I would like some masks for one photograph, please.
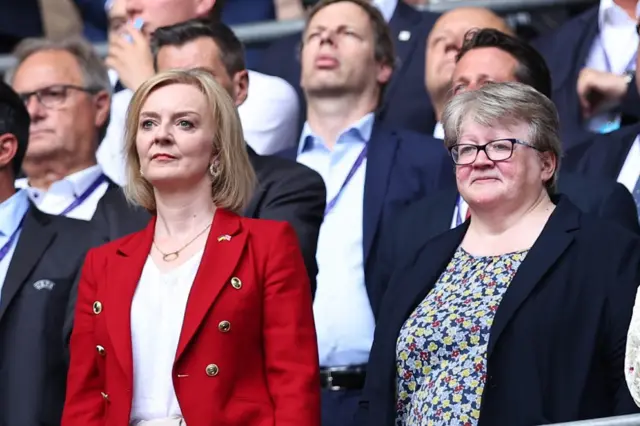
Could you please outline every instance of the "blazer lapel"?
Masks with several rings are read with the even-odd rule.
[[[588,174],[596,174],[603,177],[617,180],[619,174],[631,148],[638,134],[637,126],[633,126],[633,130],[621,136],[619,140],[610,140],[612,135],[607,135],[606,139],[603,137],[598,139],[592,147],[593,152],[588,154],[589,158],[588,164],[581,170]]]
[[[431,236],[437,235],[451,228],[454,213],[459,194],[456,187],[451,187],[442,191],[430,201],[429,206],[433,212],[426,217],[429,217],[425,226]]]
[[[146,228],[131,238],[126,238],[116,250],[114,261],[112,265],[106,269],[108,276],[107,296],[104,302],[107,326],[114,349],[115,356],[119,361],[124,372],[128,378],[133,379],[133,370],[131,332],[131,308],[134,295],[145,264],[151,249],[156,219],[155,215]]]
[[[557,206],[543,230],[517,271],[503,297],[495,316],[490,335],[488,346],[487,358],[489,358],[501,335],[522,304],[528,297],[549,270],[558,260],[571,244],[574,238],[571,232],[579,227],[579,211],[565,197],[561,197]]]
[[[10,263],[2,289],[0,300],[0,322],[12,300],[18,292],[35,266],[36,266],[55,237],[56,233],[52,228],[48,226],[51,220],[49,216],[41,212],[31,204],[26,214],[25,220]]]
[[[364,264],[366,264],[368,258],[383,209],[387,192],[388,184],[394,161],[398,143],[398,139],[397,135],[388,133],[375,126],[368,145],[367,164],[366,168],[363,207],[363,254]]]
[[[196,333],[220,293],[229,283],[231,277],[244,251],[248,233],[242,230],[239,217],[232,213],[219,208],[215,216],[213,225],[208,237],[202,259],[189,296],[175,360],[177,362]]]

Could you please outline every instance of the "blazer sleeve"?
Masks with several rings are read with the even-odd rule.
[[[97,271],[94,266],[96,254],[94,250],[90,250],[85,261],[79,282],[74,325],[70,343],[70,366],[68,374],[66,398],[61,426],[83,426],[102,425],[104,418],[104,402],[100,393],[104,388],[99,376],[95,348],[93,343],[94,325],[94,317],[92,305],[95,300]]]
[[[288,224],[281,224],[281,228],[273,238],[268,256],[264,286],[263,315],[263,333],[267,384],[275,409],[275,424],[279,426],[320,426],[320,391],[318,350],[312,308],[312,301],[310,288],[295,234]]]
[[[612,278],[608,287],[607,302],[605,308],[606,322],[608,329],[605,334],[606,338],[606,360],[609,367],[609,387],[614,394],[613,416],[639,413],[638,407],[634,402],[630,388],[624,378],[630,377],[625,374],[625,363],[634,362],[632,358],[625,360],[625,350],[628,354],[628,345],[636,341],[635,339],[628,340],[626,335],[635,333],[637,329],[633,328],[632,317],[634,302],[640,280],[640,240],[634,239],[630,244],[626,244],[623,258],[619,261],[616,276]]]
[[[637,119],[640,119],[640,95],[638,92],[636,79],[635,75],[630,83],[629,83],[627,91],[621,102],[620,110],[623,114],[628,115]]]
[[[640,224],[638,220],[638,213],[635,201],[629,191],[621,184],[616,182],[608,197],[604,198],[600,207],[600,216],[605,219],[612,221],[621,225],[632,232],[636,235],[640,235]]]
[[[274,195],[266,201],[260,211],[260,219],[270,219],[288,222],[296,232],[311,286],[312,294],[315,294],[318,269],[316,258],[317,245],[320,227],[323,221],[326,202],[326,189],[323,181],[319,174],[305,166],[300,165],[294,169],[290,169],[291,173],[287,174],[286,179],[281,179],[276,183],[277,187],[270,191]]]

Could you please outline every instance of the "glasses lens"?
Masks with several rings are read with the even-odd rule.
[[[513,147],[513,142],[506,140],[499,140],[491,142],[487,145],[486,150],[489,158],[493,161],[500,161],[508,159],[512,155]]]

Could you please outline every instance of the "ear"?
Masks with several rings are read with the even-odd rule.
[[[94,95],[94,104],[96,109],[96,113],[95,124],[97,128],[102,128],[106,122],[109,117],[110,111],[111,98],[109,94],[105,91],[101,91]]]
[[[242,70],[234,74],[232,82],[233,84],[233,91],[234,99],[236,107],[238,107],[244,103],[248,95],[249,80],[248,71],[246,70]]]
[[[387,64],[379,64],[378,69],[377,80],[379,84],[387,84],[391,78],[393,71],[393,69],[391,65]]]
[[[552,152],[551,151],[540,153],[541,165],[541,171],[542,177],[544,182],[551,180],[556,171],[557,167],[557,160],[556,155]]]
[[[4,168],[10,165],[15,156],[17,152],[18,144],[17,138],[13,134],[9,133],[4,134],[0,135],[0,169]]]
[[[209,15],[214,7],[216,6],[216,0],[196,0],[196,6],[195,10],[198,17],[203,17]]]

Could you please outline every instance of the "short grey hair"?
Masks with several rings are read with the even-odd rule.
[[[74,56],[78,63],[83,76],[84,84],[87,88],[93,91],[105,91],[111,95],[113,90],[108,74],[107,68],[102,60],[89,42],[83,38],[78,36],[69,37],[57,40],[42,38],[28,38],[19,43],[14,50],[13,55],[16,60],[16,64],[5,73],[5,81],[11,86],[17,70],[27,58],[37,53],[45,51],[65,51]]]
[[[471,120],[480,125],[490,127],[502,125],[507,127],[524,123],[529,126],[529,134],[527,142],[542,152],[551,152],[556,158],[556,168],[552,177],[549,181],[545,182],[545,186],[550,195],[555,193],[558,173],[562,154],[562,147],[559,132],[559,118],[557,110],[553,102],[547,97],[528,85],[517,82],[507,82],[505,83],[488,83],[476,90],[472,90],[461,93],[452,97],[445,107],[442,118],[442,123],[445,135],[444,143],[448,150],[454,145],[458,143],[462,130],[462,125]]]

